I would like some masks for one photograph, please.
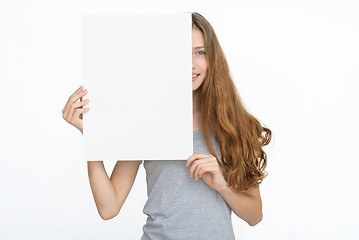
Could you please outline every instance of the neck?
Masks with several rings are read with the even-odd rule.
[[[201,115],[199,103],[199,94],[195,92],[194,91],[192,95],[193,99],[193,127],[194,131],[198,130],[202,128],[201,123]]]
[[[193,114],[195,114],[199,112],[200,112],[199,99],[199,93],[195,91],[192,92],[193,109]]]

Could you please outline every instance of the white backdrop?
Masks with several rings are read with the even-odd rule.
[[[110,220],[103,221],[97,212],[88,181],[87,166],[82,157],[82,134],[62,118],[62,110],[68,98],[82,83],[81,60],[81,13],[194,11],[201,13],[213,26],[227,57],[232,74],[247,109],[273,131],[274,136],[270,145],[265,148],[268,155],[268,176],[261,185],[264,218],[258,225],[251,227],[233,213],[232,217],[236,239],[359,239],[359,233],[357,221],[359,196],[357,182],[359,131],[357,125],[359,121],[358,105],[359,55],[359,3],[354,0],[305,0],[197,1],[111,1],[107,0],[97,1],[24,1],[0,0],[0,174],[0,239],[140,239],[146,216],[141,212],[147,197],[146,192],[145,171],[142,164],[130,194],[118,216]],[[115,162],[105,164],[109,176]]]

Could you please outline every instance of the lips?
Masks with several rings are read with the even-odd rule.
[[[192,76],[192,81],[196,80],[200,74],[197,74],[193,73]]]

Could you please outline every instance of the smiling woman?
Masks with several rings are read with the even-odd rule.
[[[229,73],[228,65],[214,31],[208,21],[198,13],[192,13],[192,85],[193,107],[193,144],[194,154],[183,160],[146,160],[143,165],[146,170],[147,193],[148,198],[142,212],[147,215],[147,220],[143,228],[143,234],[141,240],[178,239],[222,239],[231,240],[235,239],[231,219],[232,211],[252,227],[262,220],[262,204],[259,189],[259,185],[266,175],[265,170],[267,157],[262,148],[271,141],[271,131],[260,124],[258,120],[245,110]],[[117,161],[110,179],[107,174],[102,161],[88,161],[88,172],[91,188],[99,214],[104,219],[111,219],[119,213],[133,185],[140,165],[144,161]],[[82,97],[87,94],[81,87],[70,97],[63,110],[63,118],[82,132],[82,113],[88,111],[88,108],[82,108],[88,101],[82,101]],[[74,102],[80,99],[79,103]]]
[[[206,19],[198,13],[192,13],[192,72],[194,147],[194,154],[187,159],[183,169],[183,161],[144,161],[144,166],[146,170],[148,187],[148,199],[143,210],[148,217],[143,229],[144,233],[141,240],[156,239],[235,239],[231,219],[232,211],[251,226],[256,225],[262,218],[262,204],[258,186],[265,176],[266,156],[262,148],[270,142],[272,132],[267,128],[262,127],[258,121],[244,109],[229,73],[228,65],[213,29]]]

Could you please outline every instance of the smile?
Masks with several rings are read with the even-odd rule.
[[[192,81],[196,80],[200,74],[196,74],[198,75],[192,75]]]

